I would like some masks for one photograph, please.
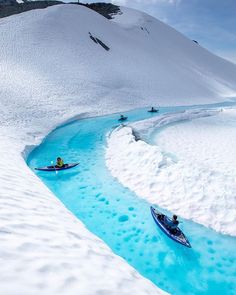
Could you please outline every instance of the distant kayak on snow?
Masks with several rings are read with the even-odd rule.
[[[56,165],[47,166],[43,167],[35,168],[35,170],[42,171],[57,171],[69,169],[74,167],[80,164],[78,163],[67,163],[69,164],[65,164],[61,167],[56,166]]]
[[[169,222],[170,221],[172,220],[166,216],[153,207],[151,205],[150,210],[151,208],[151,213],[155,222],[165,234],[173,240],[187,247],[191,248],[191,245],[187,238],[185,236],[183,232],[177,227],[174,232],[166,225],[165,220],[166,218]],[[164,216],[165,218],[162,217]]]

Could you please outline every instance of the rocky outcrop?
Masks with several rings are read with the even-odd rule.
[[[121,13],[119,6],[109,3],[94,3],[90,4],[86,4],[87,7],[97,12],[102,15],[108,19],[112,19],[112,16],[116,14]]]
[[[45,8],[49,6],[60,4],[67,4],[60,1],[29,1],[25,0],[24,3],[19,3],[15,0],[0,0],[0,18],[27,11],[35,9],[40,9]],[[102,15],[108,19],[112,19],[114,14],[121,14],[121,12],[119,6],[113,4],[107,3],[96,3],[86,4],[78,2],[72,2],[69,4],[81,5],[91,9]]]
[[[0,5],[12,5],[17,4],[17,1],[15,0],[0,0]]]
[[[110,49],[107,45],[98,38],[93,36],[89,31],[89,36],[92,41],[97,44],[98,44],[107,51],[111,50]]]
[[[15,14],[19,14],[19,13],[35,9],[40,9],[45,8],[49,6],[60,4],[64,3],[60,1],[34,1],[22,3],[19,3],[15,0],[0,0],[0,18],[9,16]]]

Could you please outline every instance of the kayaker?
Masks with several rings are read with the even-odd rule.
[[[151,109],[147,112],[155,113],[159,111],[153,107],[151,107]]]
[[[175,233],[176,230],[179,224],[179,221],[176,219],[179,218],[175,215],[174,214],[171,221],[169,220],[168,219],[165,215],[164,220],[165,223],[172,232]]]
[[[62,158],[58,157],[57,159],[56,166],[58,168],[62,168],[64,166],[64,162]]]

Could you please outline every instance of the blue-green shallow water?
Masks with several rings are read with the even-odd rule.
[[[172,241],[157,228],[150,214],[150,204],[119,184],[110,174],[105,165],[104,153],[105,154],[106,135],[117,123],[118,114],[109,116],[85,119],[68,124],[56,129],[46,138],[44,142],[31,153],[28,159],[28,163],[30,167],[44,166],[59,155],[69,162],[80,162],[80,166],[67,171],[62,171],[58,173],[37,172],[37,174],[74,215],[84,222],[88,229],[105,241],[115,253],[121,256],[142,274],[161,288],[173,294],[236,294],[236,239],[228,236],[224,236],[197,224],[185,220],[181,225],[193,248],[189,249]],[[135,121],[153,116],[143,109],[126,113],[129,117],[129,121]],[[165,112],[171,112],[186,109],[187,108],[163,108],[159,114]]]

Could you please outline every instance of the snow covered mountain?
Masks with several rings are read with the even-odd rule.
[[[75,219],[29,169],[21,155],[26,146],[36,146],[52,128],[64,121],[78,115],[84,116],[107,113],[149,105],[173,105],[207,103],[225,100],[236,95],[236,66],[214,55],[161,22],[143,13],[121,7],[122,14],[116,15],[115,19],[109,20],[85,7],[77,5],[58,5],[46,9],[36,10],[0,19],[0,108],[0,150],[1,156],[0,185],[1,206],[0,257],[2,262],[0,279],[1,291],[5,294],[75,294],[79,292],[85,294],[117,294],[117,287],[122,295],[134,292],[140,294],[155,294],[159,292],[155,286],[141,276],[121,259],[112,253],[104,243],[88,231],[79,220]]]
[[[2,19],[0,32],[2,39],[0,53],[1,74],[0,72],[1,104],[18,104],[17,112],[22,113],[26,116],[32,116],[33,108],[25,109],[29,102],[43,100],[58,104],[65,100],[70,100],[75,107],[84,107],[90,112],[87,101],[92,99],[94,106],[105,109],[108,113],[114,107],[119,108],[152,104],[172,105],[204,103],[223,100],[230,96],[234,96],[236,92],[236,66],[212,54],[195,43],[161,22],[143,13],[122,7],[123,14],[115,17],[114,21],[110,21],[86,7],[75,5],[60,5],[41,10],[36,10]],[[44,105],[37,105],[37,114],[49,111]],[[6,121],[12,114],[7,112],[3,117]],[[110,50],[105,50],[100,44],[105,44]],[[103,42],[99,44],[93,37]]]

